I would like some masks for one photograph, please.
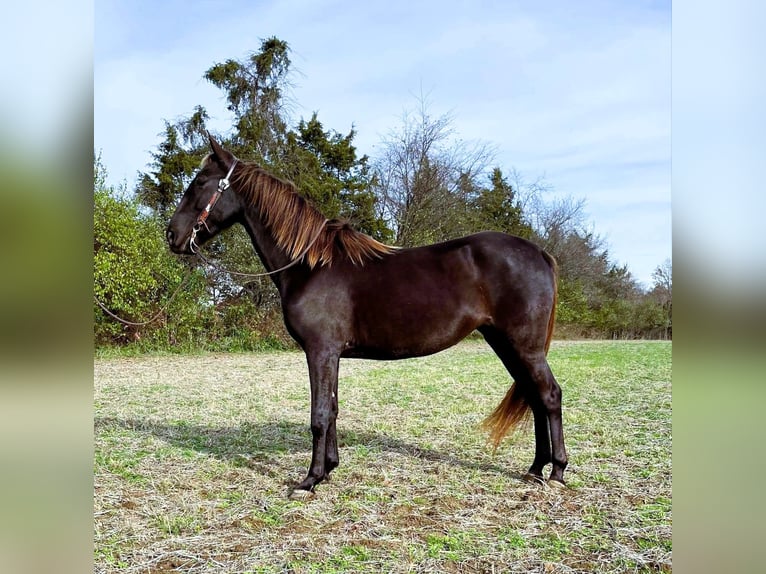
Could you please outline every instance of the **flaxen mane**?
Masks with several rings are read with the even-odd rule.
[[[298,257],[311,245],[304,257],[307,264],[311,267],[331,265],[335,257],[342,255],[349,258],[355,265],[363,265],[365,261],[390,253],[397,248],[382,243],[365,234],[353,229],[348,222],[337,220],[328,220],[304,198],[299,195],[293,183],[277,178],[255,164],[239,162],[231,177],[231,183],[258,211],[281,249],[285,250],[291,259]]]

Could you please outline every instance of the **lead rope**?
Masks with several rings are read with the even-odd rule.
[[[281,272],[299,263],[303,258],[307,254],[317,241],[329,220],[326,219],[318,228],[315,234],[305,249],[287,264],[277,269],[271,271],[255,274],[238,272],[229,270],[202,255],[198,245],[197,251],[193,251],[204,263],[218,270],[231,275],[248,278],[254,278],[268,276]]]
[[[192,249],[193,253],[198,257],[206,264],[218,270],[231,275],[248,278],[254,278],[267,276],[275,274],[285,270],[299,263],[314,245],[321,234],[328,220],[325,220],[319,227],[306,248],[288,264],[275,270],[267,272],[254,274],[234,271],[229,270],[202,255],[201,251],[198,246],[196,251]],[[163,307],[150,319],[142,322],[134,322],[126,320],[118,316],[111,311],[94,295],[94,300],[101,309],[109,316],[121,323],[131,326],[144,326],[152,323],[159,319],[165,312],[174,298],[188,281],[193,271],[194,270],[190,270],[178,286],[170,296]],[[193,237],[190,241],[190,249],[193,242]]]
[[[94,293],[93,297],[95,302],[107,315],[121,323],[131,326],[144,326],[152,323],[159,319],[168,309],[172,301],[188,281],[192,274],[193,270],[189,270],[186,276],[179,284],[170,296],[163,307],[150,319],[142,322],[134,322],[126,320],[118,316],[106,307],[98,298]]]

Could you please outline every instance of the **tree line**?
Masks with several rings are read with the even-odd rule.
[[[290,126],[288,109],[291,66],[289,44],[277,38],[268,38],[247,58],[214,64],[203,77],[223,92],[232,116],[232,131],[217,137],[239,157],[258,163],[276,175],[292,181],[327,218],[345,218],[360,230],[384,242],[408,247],[441,241],[482,230],[504,231],[535,241],[556,257],[560,267],[557,331],[559,337],[670,338],[672,334],[672,267],[669,259],[656,267],[653,287],[644,290],[626,267],[612,263],[605,241],[592,230],[585,217],[582,199],[546,200],[547,184],[542,180],[530,182],[514,169],[507,171],[494,164],[494,150],[490,144],[465,142],[456,136],[451,115],[432,116],[423,97],[382,140],[381,151],[375,158],[357,154],[354,129],[344,134],[324,127],[317,113]],[[100,155],[94,159],[94,287],[96,298],[117,315],[137,324],[156,314],[157,320],[147,325],[126,325],[116,322],[94,303],[96,347],[131,346],[140,349],[177,349],[250,350],[290,346],[292,342],[282,326],[278,295],[268,278],[244,280],[192,259],[173,256],[164,244],[164,226],[207,151],[208,113],[198,105],[188,117],[165,123],[163,136],[147,172],[140,173],[135,190],[108,186]],[[207,245],[208,252],[225,268],[254,273],[263,271],[246,234],[237,226]],[[172,299],[171,292],[183,282]]]

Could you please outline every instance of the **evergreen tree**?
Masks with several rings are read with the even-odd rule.
[[[260,51],[253,53],[243,61],[229,60],[223,63],[216,64],[205,72],[204,78],[225,93],[228,106],[234,117],[233,131],[225,141],[228,148],[240,157],[255,161],[278,171],[284,164],[283,158],[288,129],[286,115],[290,68],[289,47],[287,42],[272,37],[262,41]]]
[[[528,238],[532,237],[532,228],[525,219],[520,202],[517,196],[517,192],[507,181],[499,167],[495,167],[490,176],[491,187],[481,189],[475,203],[479,228],[500,231]]]
[[[334,131],[325,131],[315,112],[308,121],[300,120],[296,130],[288,134],[285,158],[287,162],[285,169],[287,178],[294,182],[305,196],[312,200],[328,218],[338,217],[349,220],[355,228],[383,241],[391,240],[391,233],[375,212],[376,197],[371,188],[372,179],[367,156],[357,157],[356,149],[352,143],[356,132],[352,129],[346,136]]]
[[[371,178],[367,156],[358,157],[353,142],[355,134],[353,128],[346,136],[332,130],[325,131],[315,112],[308,121],[302,119],[294,129],[289,129],[287,116],[290,64],[288,43],[273,37],[262,42],[260,50],[242,61],[230,60],[214,65],[205,72],[204,78],[223,91],[233,116],[233,130],[219,138],[224,145],[242,159],[259,163],[276,175],[293,181],[302,193],[329,217],[347,217],[361,230],[384,240],[390,235],[383,222],[375,213],[375,194],[370,190]],[[169,216],[205,154],[209,151],[206,137],[208,114],[202,106],[197,106],[191,116],[174,123],[166,122],[164,139],[153,156],[152,170],[141,175],[137,190],[139,201],[165,217]]]
[[[206,152],[200,138],[205,130],[205,125],[208,115],[203,107],[197,106],[192,116],[175,124],[165,121],[165,138],[160,144],[157,151],[152,153],[154,168],[150,173],[141,173],[136,191],[139,202],[155,211],[163,218],[168,219]]]

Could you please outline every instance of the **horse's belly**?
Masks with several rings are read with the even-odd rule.
[[[486,314],[475,306],[462,304],[448,305],[429,303],[431,304],[389,306],[382,303],[375,311],[356,317],[355,324],[355,334],[343,356],[387,360],[392,360],[429,355],[445,349],[457,343],[486,321]]]

